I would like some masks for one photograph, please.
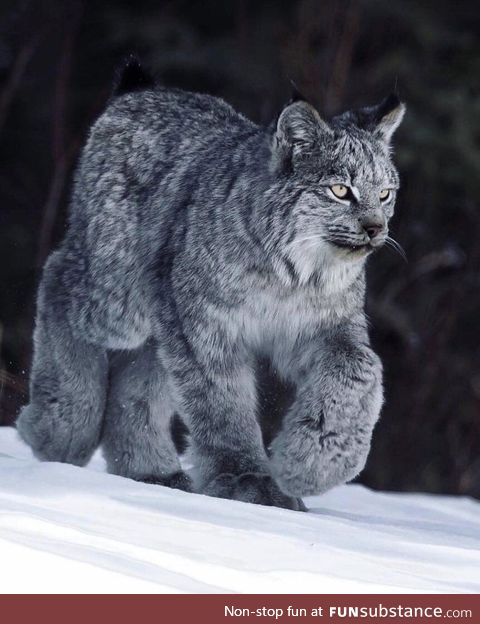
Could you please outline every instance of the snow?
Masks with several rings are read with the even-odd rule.
[[[63,464],[37,462],[13,429],[0,427],[0,586],[3,593],[315,593],[393,593],[480,592],[480,503],[469,499],[427,495],[378,493],[357,485],[342,486],[324,495],[307,499],[308,514],[211,498],[140,483],[105,473],[102,457],[97,453],[87,469]]]

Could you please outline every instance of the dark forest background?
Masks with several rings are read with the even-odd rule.
[[[109,98],[115,68],[126,54],[134,50],[165,84],[219,95],[258,122],[269,122],[289,98],[289,79],[327,116],[353,106],[371,104],[394,89],[408,105],[407,118],[396,136],[396,157],[403,183],[391,232],[408,253],[408,263],[386,248],[370,261],[368,311],[372,321],[372,339],[385,364],[386,403],[362,482],[376,488],[480,495],[480,97],[480,11],[478,1],[362,0],[349,2],[336,0],[242,0],[16,1],[0,5],[0,424],[11,425],[27,396],[35,290],[43,262],[64,231],[72,169],[89,126]]]

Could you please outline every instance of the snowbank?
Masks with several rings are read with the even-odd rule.
[[[87,470],[57,463],[38,463],[12,430],[0,427],[0,591],[7,593],[31,592],[82,593],[222,592],[275,593],[480,592],[480,503],[471,500],[446,497],[377,493],[356,485],[340,487],[323,496],[305,500],[311,511],[306,514],[183,493],[106,474],[101,457],[96,456]]]

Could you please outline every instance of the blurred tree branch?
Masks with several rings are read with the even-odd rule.
[[[354,0],[349,3],[347,10],[342,13],[342,18],[343,27],[330,73],[328,86],[326,90],[324,106],[327,113],[337,112],[340,106],[343,102],[344,93],[353,59],[353,55],[360,29],[360,8],[358,2]]]
[[[38,45],[40,39],[40,35],[35,35],[28,41],[22,45],[14,61],[6,81],[6,83],[0,95],[0,133],[1,133],[16,93],[19,88],[28,65]]]
[[[67,123],[67,116],[68,94],[72,65],[74,44],[77,38],[83,11],[82,3],[73,2],[72,11],[66,14],[65,32],[59,57],[54,92],[52,118],[52,141],[53,171],[47,196],[42,213],[42,221],[40,229],[37,259],[37,267],[42,267],[50,251],[53,230],[66,181],[73,160],[77,153],[80,146],[80,137],[68,140]]]

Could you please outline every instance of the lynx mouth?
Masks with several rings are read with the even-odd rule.
[[[361,251],[366,252],[370,252],[374,250],[374,247],[370,243],[366,243],[354,244],[342,241],[334,240],[329,241],[335,246],[341,249],[354,253]]]

